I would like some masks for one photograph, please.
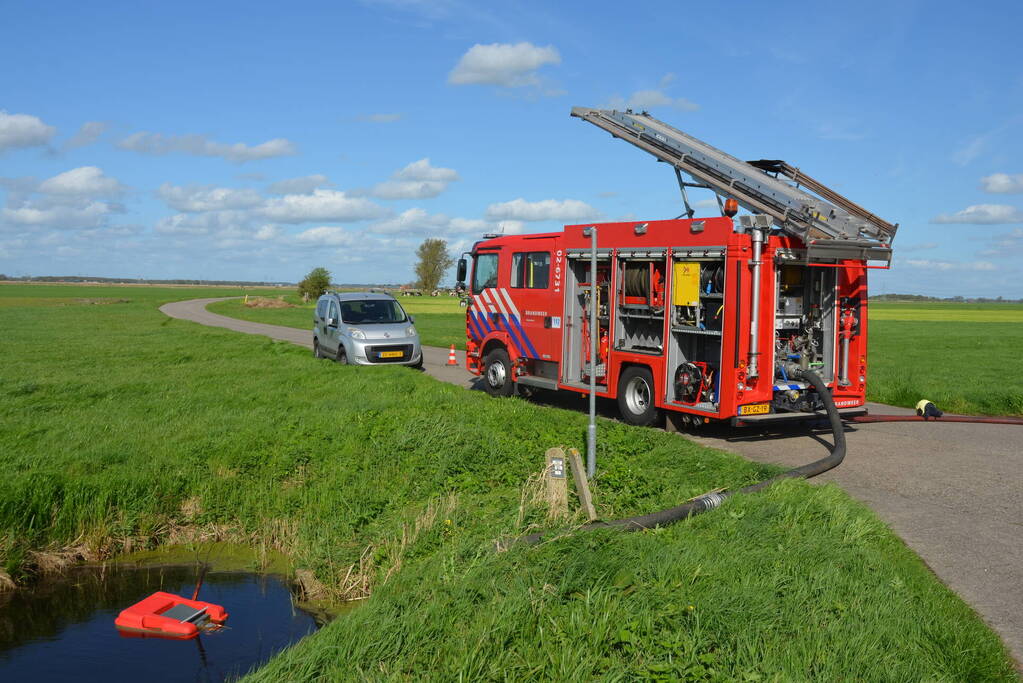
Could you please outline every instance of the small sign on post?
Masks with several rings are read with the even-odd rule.
[[[573,474],[575,486],[583,509],[589,521],[595,521],[597,517],[588,485],[588,480],[584,469],[579,451],[572,447],[569,451],[569,458]]]
[[[554,447],[547,450],[546,455],[546,472],[548,512],[548,517],[554,519],[567,516],[568,509],[566,467],[566,460],[564,452],[561,448]]]

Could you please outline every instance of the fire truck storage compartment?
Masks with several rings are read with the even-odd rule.
[[[663,343],[667,276],[666,271],[666,249],[640,249],[636,250],[619,250],[617,255],[616,318],[613,348],[618,351],[660,354],[665,350]]]
[[[774,367],[779,368],[786,362],[798,364],[801,368],[814,370],[827,382],[834,382],[836,350],[836,305],[837,301],[836,268],[807,266],[803,264],[787,262],[779,255],[775,277]],[[775,381],[786,382],[786,378],[780,368]]]
[[[694,249],[674,248],[672,262],[672,285],[670,291],[670,332],[667,353],[666,401],[672,404],[712,413],[719,412],[720,375],[725,297],[725,248],[719,247]]]
[[[590,379],[588,371],[590,349],[591,299],[590,281],[591,252],[587,250],[567,250],[568,265],[565,290],[564,351],[562,370],[562,381],[567,384],[587,385]],[[607,367],[611,282],[611,254],[609,249],[597,249],[598,317],[598,358],[596,366],[596,383],[601,386],[607,386]]]

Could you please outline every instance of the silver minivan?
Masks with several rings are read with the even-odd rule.
[[[319,358],[333,358],[342,363],[369,365],[386,363],[421,367],[423,363],[422,349],[413,318],[406,313],[396,299],[388,294],[369,292],[328,292],[318,299],[314,315],[313,340],[313,354]]]

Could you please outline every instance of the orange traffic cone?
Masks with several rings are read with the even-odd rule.
[[[457,366],[458,363],[455,352],[455,345],[453,344],[451,345],[447,364],[449,366]]]

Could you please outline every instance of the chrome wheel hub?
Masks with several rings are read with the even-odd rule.
[[[493,362],[487,369],[487,380],[490,386],[494,388],[499,388],[503,386],[506,380],[506,372],[503,363],[499,362]]]
[[[650,388],[646,381],[640,377],[635,377],[629,381],[625,389],[625,395],[626,403],[630,411],[634,414],[639,415],[645,412],[650,404],[651,394]]]

